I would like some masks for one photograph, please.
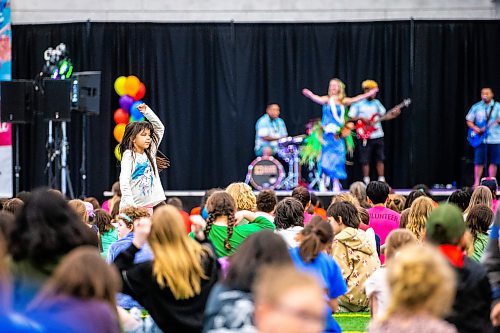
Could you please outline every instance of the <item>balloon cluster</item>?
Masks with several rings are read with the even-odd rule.
[[[146,90],[145,85],[135,76],[132,75],[127,77],[121,76],[116,79],[114,83],[114,88],[116,92],[120,97],[119,102],[120,107],[114,113],[114,120],[116,124],[113,131],[114,138],[120,143],[123,137],[126,125],[131,122],[144,120],[143,114],[136,107],[143,103],[141,99],[145,96]],[[121,155],[119,151],[119,143],[114,149],[115,157],[120,161],[121,159]]]

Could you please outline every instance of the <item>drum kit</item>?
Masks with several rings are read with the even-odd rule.
[[[278,140],[278,145],[277,154],[279,158],[289,165],[286,177],[282,163],[272,156],[264,156],[256,158],[249,166],[245,183],[252,185],[255,189],[260,190],[268,189],[277,190],[291,190],[299,185],[300,175],[300,147],[306,135],[299,135],[286,137]]]

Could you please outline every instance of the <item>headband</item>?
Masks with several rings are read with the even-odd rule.
[[[124,213],[120,213],[119,215],[118,213],[118,216],[127,221],[130,223],[134,222],[133,221],[131,218]]]

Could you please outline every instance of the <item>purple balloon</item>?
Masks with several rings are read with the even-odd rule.
[[[124,95],[120,97],[119,102],[120,107],[124,110],[128,112],[129,112],[130,108],[134,102],[134,98],[127,95]]]

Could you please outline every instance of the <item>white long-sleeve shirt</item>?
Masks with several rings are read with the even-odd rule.
[[[151,143],[151,155],[154,165],[154,169],[148,159],[146,153],[137,153],[127,149],[123,154],[121,162],[120,187],[122,194],[120,205],[120,210],[127,206],[140,207],[153,206],[166,199],[159,175],[153,170],[157,170],[156,161],[156,154],[159,147]],[[165,129],[161,121],[148,106],[144,116],[153,126],[154,130],[158,137],[158,146],[163,137]]]

